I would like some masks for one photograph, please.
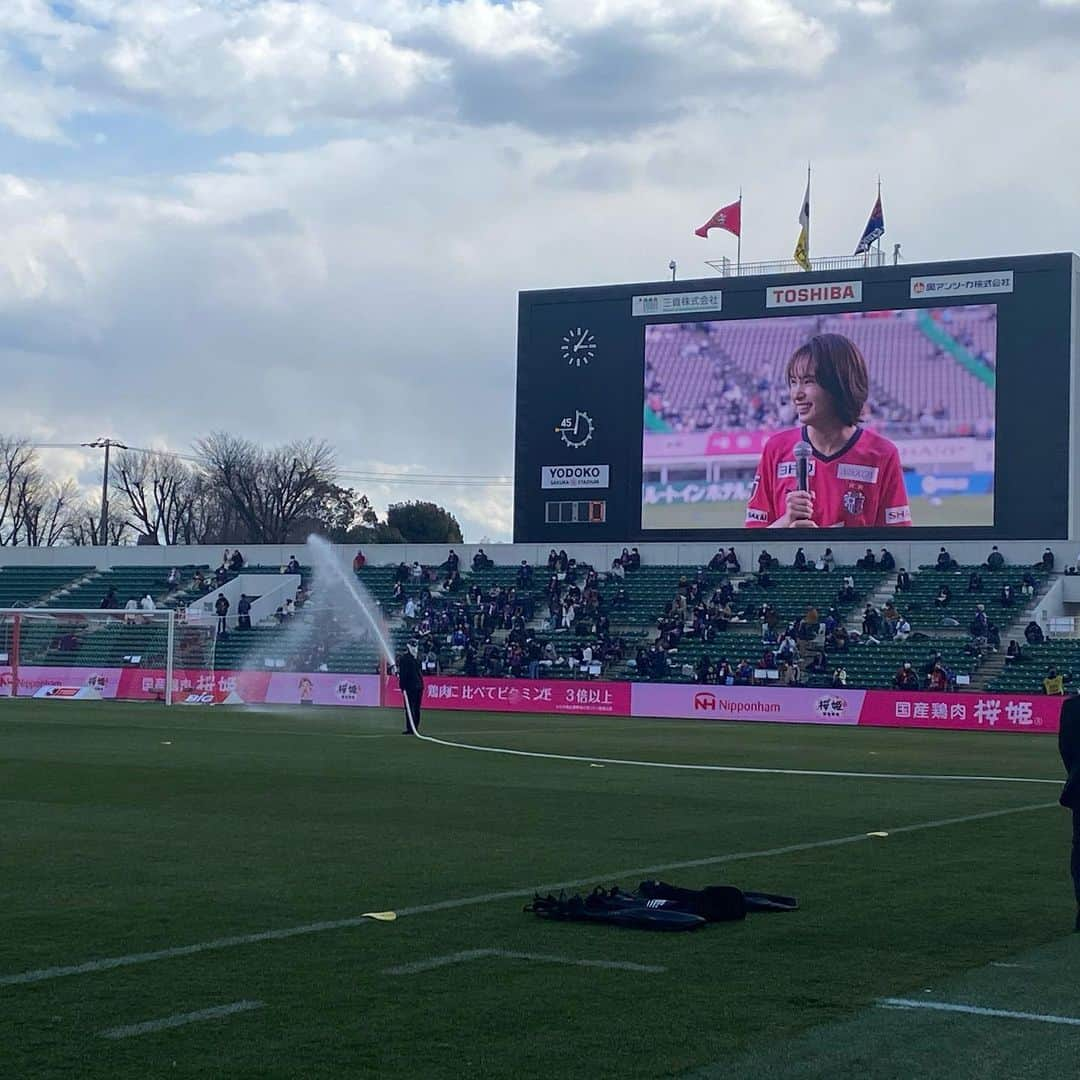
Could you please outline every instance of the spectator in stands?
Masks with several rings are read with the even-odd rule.
[[[1051,549],[1048,546],[1044,551],[1039,564],[1044,571],[1048,573],[1053,571],[1055,563],[1055,558]]]
[[[809,569],[806,555],[803,548],[799,547],[795,554],[793,564],[794,569],[798,571],[805,571]]]
[[[895,629],[901,617],[893,599],[886,600],[882,614],[884,622],[887,626],[886,632],[890,638],[895,635]]]
[[[976,605],[976,611],[972,621],[970,629],[973,637],[978,638],[986,638],[989,625],[989,620],[985,613],[985,606],[981,603]]]
[[[1001,589],[999,597],[999,603],[1004,607],[1010,607],[1014,605],[1015,601],[1015,597],[1012,585],[1008,583],[1004,583]]]
[[[151,594],[145,594],[140,603],[140,609],[144,612],[154,612],[156,609],[156,605]]]
[[[180,582],[180,572],[177,567],[173,567],[170,571],[167,580],[168,593],[172,593],[178,589]]]
[[[947,692],[949,688],[949,678],[946,670],[940,662],[934,664],[934,666],[929,673],[927,681],[927,689],[931,691],[940,693]]]
[[[215,582],[219,587],[224,584],[228,576],[225,566],[221,565],[216,570],[214,576]]]
[[[366,564],[366,558],[362,551],[363,550],[358,550],[353,560],[353,569],[354,573],[358,572],[363,569]]]
[[[790,662],[780,662],[779,669],[779,682],[781,686],[792,687],[799,685],[800,671],[799,665],[797,659]]]
[[[1029,575],[1026,573],[1022,582],[1020,591],[1025,600],[1029,600],[1034,597],[1035,589],[1035,585],[1033,581],[1029,580]]]
[[[842,585],[837,595],[839,603],[850,603],[856,600],[857,596],[854,585],[854,578],[850,575],[845,575],[843,579]]]
[[[835,559],[831,548],[827,547],[820,561],[822,565],[822,569],[826,572],[830,572],[833,570],[835,563]]]
[[[492,567],[494,564],[484,551],[481,546],[474,555],[472,562],[473,571],[481,570],[485,570]]]
[[[969,592],[975,592],[982,591],[983,585],[983,579],[978,570],[973,570],[969,575],[967,590]]]
[[[397,583],[404,583],[408,581],[410,577],[410,570],[407,564],[403,561],[399,563],[399,564],[395,572],[394,581]]]
[[[244,557],[238,548],[236,549],[229,560],[228,567],[231,571],[236,572],[242,569],[245,563]]]
[[[302,572],[300,564],[294,555],[291,555],[286,565],[285,572],[289,574],[293,574],[300,575]]]
[[[226,548],[223,553],[223,557],[222,559],[221,566],[227,569],[230,563],[232,554],[230,549]]]
[[[192,588],[197,591],[202,593],[206,588],[206,579],[201,569],[197,569],[193,577],[192,584]]]
[[[1041,628],[1037,622],[1033,620],[1026,625],[1024,632],[1025,639],[1029,645],[1034,645],[1041,644],[1045,641],[1045,637]]]
[[[713,572],[723,572],[726,568],[726,555],[721,545],[708,563],[708,569]]]
[[[531,587],[532,579],[532,568],[524,558],[517,569],[516,580],[518,588],[527,588]]]
[[[409,570],[410,577],[412,581],[417,582],[421,581],[423,577],[423,569],[418,561],[414,560],[414,561]],[[474,569],[475,567],[475,559],[474,561]]]
[[[846,689],[848,678],[845,666],[839,666],[833,672],[831,682],[831,687],[835,689]]]
[[[556,570],[558,562],[558,552],[553,548],[549,550],[549,555],[547,559],[547,566],[548,570],[554,573]]]
[[[909,691],[919,689],[919,679],[910,661],[905,661],[895,675],[893,679],[893,688],[900,690]]]
[[[951,600],[951,591],[948,585],[943,583],[939,588],[934,601],[935,606],[939,608],[948,606]]]
[[[730,546],[726,556],[726,568],[729,573],[736,574],[740,572],[741,568],[739,560],[733,546]]]
[[[909,573],[902,567],[897,575],[896,582],[896,588],[897,592],[906,592],[911,590],[912,586],[912,580]]]
[[[743,658],[736,667],[734,674],[734,685],[751,685],[753,681],[753,674],[754,670],[747,659]]]
[[[757,583],[759,587],[765,589],[772,588],[775,584],[772,579],[767,568],[760,570],[757,576]]]
[[[700,684],[708,683],[710,680],[710,675],[712,670],[709,658],[705,653],[702,653],[697,660],[695,667],[695,673],[696,681]]]
[[[815,677],[824,675],[828,673],[828,666],[826,654],[823,650],[814,654],[806,670],[808,675]]]
[[[1055,667],[1050,667],[1047,674],[1042,683],[1044,695],[1057,695],[1059,696],[1064,694],[1064,680],[1062,675],[1057,671]]]
[[[759,574],[768,570],[774,565],[774,563],[778,565],[778,561],[773,558],[767,551],[763,549],[758,556],[758,564]]]
[[[237,630],[248,630],[252,629],[250,614],[251,606],[250,600],[246,594],[241,594],[238,602],[237,611],[238,618],[237,625]]]
[[[986,561],[986,568],[992,572],[996,572],[1003,568],[1005,561],[996,544],[992,549]]]
[[[1015,639],[1010,641],[1005,657],[1006,664],[1016,664],[1023,662],[1023,655],[1022,648]]]
[[[895,625],[895,639],[902,642],[907,640],[911,634],[911,624],[902,613]]]
[[[114,586],[110,585],[105,595],[99,605],[100,610],[108,610],[115,609],[118,605],[118,603]]]
[[[215,603],[215,613],[217,617],[217,631],[219,635],[225,635],[227,632],[227,616],[231,605],[229,600],[223,593],[219,593]]]
[[[880,568],[887,572],[891,572],[896,569],[896,562],[894,557],[888,549],[883,547],[879,561]]]
[[[883,622],[881,614],[873,605],[868,603],[865,607],[862,625],[862,634],[869,642],[878,643],[883,633]]]
[[[448,573],[452,573],[459,570],[460,566],[460,559],[455,550],[451,548],[449,551],[445,564]]]
[[[815,639],[818,633],[820,622],[820,615],[818,609],[813,605],[807,606],[807,608],[802,620],[801,632],[800,636],[806,640],[811,641]]]
[[[132,597],[125,603],[124,610],[125,610],[124,621],[125,625],[130,625],[137,624],[140,620],[138,615],[139,605],[137,598]]]
[[[948,571],[956,568],[957,564],[955,559],[949,554],[944,546],[942,546],[936,559],[935,568],[939,571]]]
[[[283,606],[283,612],[287,620],[290,619],[295,615],[295,603],[292,597],[287,597]]]
[[[865,554],[856,563],[856,568],[867,570],[875,569],[877,560],[871,548],[867,548]]]

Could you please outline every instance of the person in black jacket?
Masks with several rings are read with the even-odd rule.
[[[1060,755],[1068,777],[1060,797],[1060,804],[1072,811],[1072,839],[1070,867],[1077,907],[1075,930],[1080,932],[1080,696],[1070,696],[1064,702],[1061,708],[1058,745]]]
[[[402,733],[407,734],[419,733],[421,721],[421,701],[424,681],[418,657],[418,646],[411,642],[397,658],[397,668],[400,687],[406,700],[405,727]]]

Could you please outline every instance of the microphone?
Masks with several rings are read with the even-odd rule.
[[[808,491],[809,460],[813,452],[812,448],[808,441],[803,440],[796,443],[793,450],[796,466],[797,490],[803,492]]]

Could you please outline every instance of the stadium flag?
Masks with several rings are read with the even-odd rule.
[[[854,252],[855,255],[868,253],[873,243],[883,236],[885,229],[879,184],[877,199],[871,212],[865,228]]]
[[[720,209],[702,226],[694,230],[695,235],[706,239],[710,228],[721,228],[741,238],[741,195],[739,200]]]
[[[810,258],[810,167],[808,164],[806,188],[798,219],[801,229],[793,255],[794,261],[803,269],[807,271],[812,269]]]

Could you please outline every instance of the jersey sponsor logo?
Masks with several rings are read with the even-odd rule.
[[[838,465],[836,474],[838,479],[866,483],[877,484],[879,475],[879,468],[865,465],[842,463]]]
[[[859,516],[863,512],[866,500],[864,492],[857,488],[850,488],[842,495],[842,505],[845,512],[851,516]]]
[[[764,523],[768,523],[768,514],[764,511],[748,508],[746,514],[746,521],[760,522]]]
[[[793,460],[779,462],[777,468],[777,479],[793,478],[797,478],[797,462]],[[815,462],[812,458],[808,460],[808,476],[815,476]]]
[[[758,491],[760,484],[760,473],[756,473],[752,482],[748,499],[752,500]]]
[[[909,505],[900,507],[886,508],[885,513],[885,524],[890,525],[901,524],[907,522],[911,522],[911,513]]]

